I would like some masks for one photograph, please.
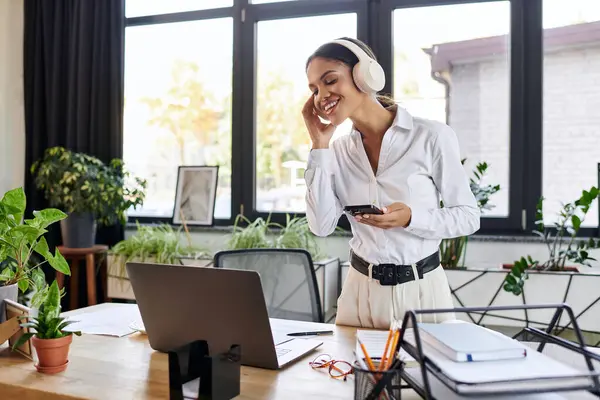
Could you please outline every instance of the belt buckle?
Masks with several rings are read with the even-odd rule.
[[[392,264],[379,264],[380,274],[380,278],[379,280],[381,285],[386,286],[393,286],[397,284],[396,265]]]

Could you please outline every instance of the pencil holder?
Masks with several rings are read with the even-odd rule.
[[[377,399],[394,400],[401,400],[401,378],[402,364],[397,368],[393,368],[382,371],[377,371],[380,360],[379,358],[371,358],[376,370],[370,370],[362,368],[356,364],[354,368],[355,381],[354,400],[373,400]]]
[[[232,345],[229,351],[224,353],[209,355],[207,341],[199,340],[172,351],[168,352],[170,400],[182,400],[186,398],[184,384],[199,378],[198,386],[191,385],[192,397],[201,400],[228,400],[240,395],[240,381],[241,347],[237,345]]]

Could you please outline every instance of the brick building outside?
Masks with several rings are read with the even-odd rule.
[[[597,165],[600,161],[600,21],[544,30],[543,160],[543,195],[547,199],[545,207],[546,221],[551,222],[562,201],[574,201],[586,189],[598,183]],[[510,72],[508,55],[509,37],[505,35],[436,45],[424,50],[431,58],[432,77],[447,85],[447,121],[458,134],[462,156],[485,161],[493,166],[491,173],[495,183],[499,183],[503,188],[508,188],[509,170],[509,142]],[[494,198],[498,211],[508,213],[508,194]],[[585,225],[596,226],[598,222],[598,212],[595,206],[588,215]]]

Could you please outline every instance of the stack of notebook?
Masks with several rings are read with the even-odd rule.
[[[592,386],[593,382],[588,372],[575,369],[533,349],[518,341],[492,330],[471,323],[451,323],[433,324],[419,323],[418,327],[424,354],[428,361],[429,369],[438,380],[457,394],[472,395],[476,394],[485,395],[508,393],[523,393],[533,391],[547,391],[584,390]],[[416,346],[414,333],[406,336],[406,343]],[[420,368],[415,368],[413,376],[420,376]]]

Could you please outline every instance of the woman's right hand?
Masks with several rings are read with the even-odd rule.
[[[319,114],[314,105],[314,95],[311,95],[304,105],[302,112],[305,123],[312,141],[312,149],[323,149],[328,147],[335,130],[335,126],[331,123],[323,123],[319,118]]]

